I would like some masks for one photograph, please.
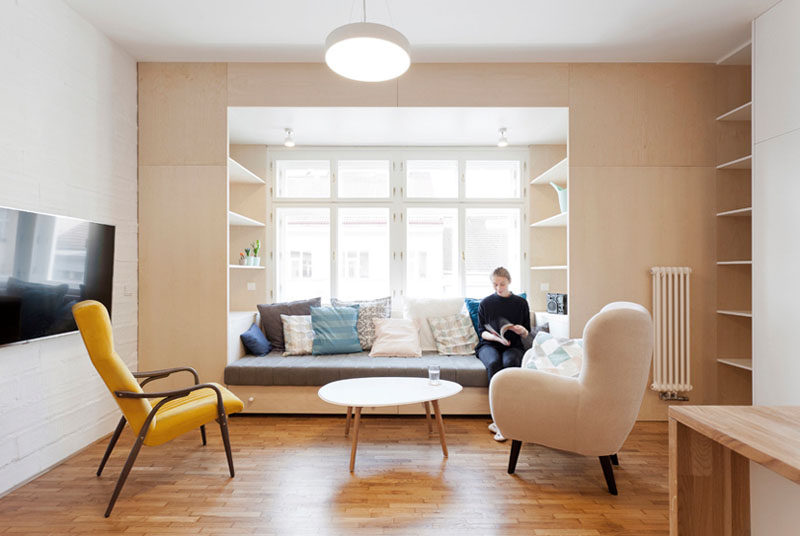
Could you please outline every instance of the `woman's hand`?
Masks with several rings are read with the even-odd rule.
[[[518,324],[511,326],[509,329],[520,336],[520,337],[525,338],[529,333],[527,329],[524,326]]]
[[[510,342],[503,338],[497,336],[488,331],[484,331],[482,334],[482,339],[489,341],[497,342],[505,346],[510,346]]]

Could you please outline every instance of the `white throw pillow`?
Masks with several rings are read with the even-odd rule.
[[[460,313],[464,307],[464,299],[459,297],[457,298],[440,298],[436,299],[424,298],[417,299],[413,298],[406,298],[404,305],[404,318],[413,320],[419,331],[419,337],[422,349],[425,351],[437,351],[436,343],[429,325],[428,318],[433,317],[442,317],[454,315]]]
[[[304,315],[290,316],[282,314],[280,316],[283,325],[285,348],[282,356],[301,355],[312,355],[314,334],[312,327],[311,315]]]
[[[415,323],[408,319],[386,318],[374,319],[375,337],[369,356],[374,357],[421,357],[422,353],[418,331]]]

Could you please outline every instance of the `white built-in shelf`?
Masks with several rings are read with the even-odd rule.
[[[718,213],[717,212],[717,216],[722,217],[748,217],[752,215],[752,207],[746,207],[744,208],[731,210]]]
[[[265,224],[232,211],[229,211],[229,226],[244,226],[261,227],[265,227]]]
[[[265,266],[258,266],[238,265],[229,265],[230,270],[231,269],[254,269],[258,270],[265,269]]]
[[[261,184],[261,185],[265,184],[265,181],[237,162],[229,157],[228,160],[228,168],[229,178],[231,183]]]
[[[743,369],[748,371],[752,371],[752,359],[738,358],[718,358],[717,362],[733,367]]]
[[[717,265],[752,265],[752,260],[734,260],[732,261],[719,261],[718,260]]]
[[[751,121],[752,100],[727,112],[717,117],[718,121]]]
[[[535,185],[546,185],[552,182],[561,186],[567,186],[568,170],[568,158],[565,158],[538,176],[531,180],[530,184]]]
[[[734,316],[747,317],[752,317],[752,311],[746,310],[717,310],[716,312],[719,314]]]
[[[752,161],[752,155],[748,155],[719,165],[718,164],[717,169],[751,169]]]
[[[530,269],[533,270],[567,270],[569,266],[565,265],[545,265],[543,266],[531,266]]]
[[[530,224],[530,227],[565,227],[567,224],[567,211],[562,213]]]
[[[733,50],[718,60],[716,65],[751,65],[752,40],[749,40]]]

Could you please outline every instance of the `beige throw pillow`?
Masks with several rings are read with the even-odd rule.
[[[463,298],[406,298],[404,302],[404,308],[403,317],[406,319],[412,319],[417,326],[422,350],[437,350],[437,346],[429,325],[428,318],[433,317],[440,317],[452,315],[460,313],[465,306]]]
[[[375,333],[376,337],[369,355],[373,357],[421,357],[422,351],[417,327],[413,320],[394,318],[374,319]]]
[[[284,356],[299,355],[308,355],[312,354],[314,333],[313,333],[311,315],[290,316],[281,314],[280,316],[283,326],[283,335],[285,342],[285,350],[282,355]]]

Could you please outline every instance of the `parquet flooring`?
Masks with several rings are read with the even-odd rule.
[[[573,455],[527,444],[523,445],[515,476],[506,473],[510,443],[496,443],[487,429],[487,418],[445,417],[450,458],[443,460],[437,434],[429,435],[422,417],[364,416],[354,474],[348,472],[350,441],[344,437],[344,417],[274,416],[236,416],[229,421],[237,477],[229,478],[218,427],[209,427],[208,445],[202,448],[199,433],[191,433],[160,447],[144,447],[110,518],[102,515],[134,437],[126,428],[101,478],[94,476],[108,439],[95,443],[33,481],[0,499],[0,534],[120,534],[140,536],[192,534],[325,534],[446,534],[566,536],[626,535],[631,536],[668,534],[667,423],[638,422],[619,455],[621,465],[615,469],[619,496],[608,495],[598,459]]]

